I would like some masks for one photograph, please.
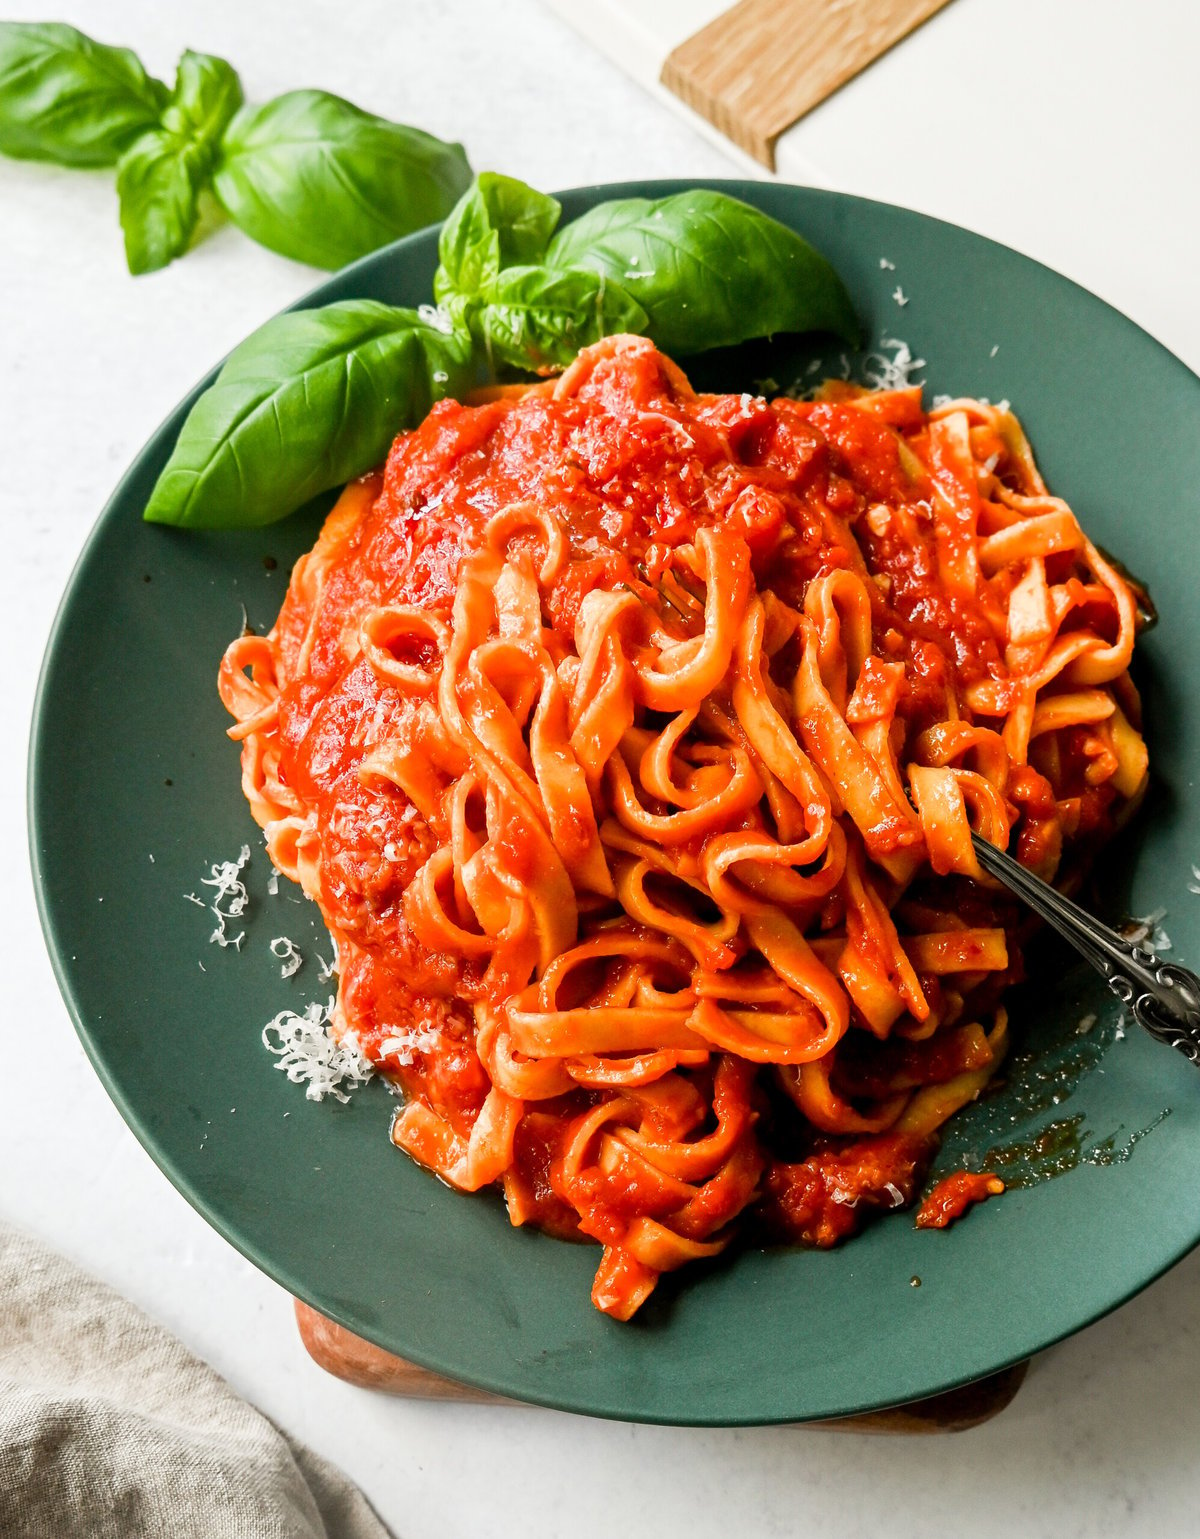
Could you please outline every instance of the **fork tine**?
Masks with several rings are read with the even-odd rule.
[[[673,594],[668,588],[664,580],[654,581],[643,564],[638,564],[637,571],[640,579],[662,602],[690,627],[697,617],[696,609],[691,606],[686,594]]]
[[[703,602],[682,583],[674,571],[667,572],[658,580],[652,579],[644,564],[639,563],[637,571],[643,581],[658,594],[665,603],[690,624],[703,614]],[[669,589],[668,580],[672,585]]]
[[[1200,977],[1175,963],[1163,963],[1145,941],[1134,942],[1111,929],[974,831],[971,839],[980,865],[1021,898],[1055,929],[1100,973],[1111,989],[1144,1028],[1200,1066]]]

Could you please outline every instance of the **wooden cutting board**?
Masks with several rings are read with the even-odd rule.
[[[768,169],[775,169],[775,144],[786,129],[947,4],[949,0],[741,0],[732,4],[727,0],[546,0],[549,6],[636,79],[690,109],[708,126]]]
[[[296,1299],[295,1312],[301,1340],[314,1361],[332,1375],[361,1387],[412,1398],[512,1405],[517,1403],[430,1372],[380,1349]],[[1029,1363],[1023,1362],[970,1385],[900,1407],[839,1420],[805,1424],[830,1430],[897,1434],[930,1433],[966,1430],[990,1419],[1010,1404],[1025,1376]]]

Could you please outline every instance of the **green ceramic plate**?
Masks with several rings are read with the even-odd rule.
[[[258,628],[274,620],[291,563],[315,538],[319,509],[260,533],[200,536],[142,524],[140,514],[192,398],[188,398],[147,444],[96,525],[64,598],[43,669],[31,747],[31,841],[41,916],[62,989],[89,1054],[120,1111],[165,1173],[223,1235],[287,1289],[366,1338],[431,1368],[511,1396],[604,1416],[683,1423],[751,1423],[834,1416],[924,1396],[1002,1367],[1089,1323],[1145,1285],[1200,1240],[1200,1081],[1191,1065],[1134,1029],[1118,1038],[1115,1005],[1059,953],[1013,1003],[1017,1034],[1030,1051],[1014,1065],[1009,1089],[961,1118],[942,1163],[1006,1147],[1009,1172],[1024,1180],[1076,1164],[1061,1178],[1013,1190],[946,1233],[919,1232],[900,1214],[833,1253],[751,1249],[666,1281],[632,1326],[602,1318],[587,1301],[597,1251],[510,1228],[496,1197],[454,1195],[389,1147],[387,1091],[371,1084],[346,1105],[308,1103],[259,1044],[262,1025],[282,1008],[325,995],[314,958],[321,933],[310,905],[266,893],[267,864],[238,787],[237,757],[214,686],[218,657],[247,612]],[[1013,251],[915,213],[831,193],[745,182],[727,188],[801,230],[837,264],[874,339],[900,336],[922,360],[929,391],[1009,397],[1026,424],[1050,484],[1075,506],[1089,531],[1148,580],[1163,618],[1140,656],[1156,778],[1144,813],[1101,871],[1105,901],[1138,914],[1161,906],[1178,955],[1200,962],[1200,898],[1187,890],[1200,849],[1200,650],[1196,502],[1200,479],[1200,381],[1145,333],[1087,292]],[[429,298],[436,236],[426,231],[358,263],[313,291],[308,304],[365,296],[411,305]],[[242,953],[209,945],[210,918],[182,896],[246,840],[257,851],[247,873],[252,902]],[[770,376],[786,386],[820,355],[811,344],[786,343],[710,355],[692,369],[703,386],[737,390]],[[681,183],[574,191],[563,199],[568,218],[602,198],[676,191]],[[309,958],[296,979],[284,981],[267,943],[289,934]],[[1100,1020],[1085,1037],[1074,1026],[1092,1011]]]

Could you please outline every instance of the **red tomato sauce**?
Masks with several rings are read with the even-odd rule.
[[[771,1238],[826,1249],[857,1230],[869,1213],[907,1206],[913,1198],[933,1150],[930,1140],[892,1133],[853,1142],[841,1148],[815,1152],[797,1163],[775,1162],[769,1166],[763,1185],[762,1216]]]
[[[970,1206],[1002,1193],[1005,1189],[1003,1181],[991,1173],[971,1173],[960,1171],[943,1178],[924,1199],[916,1216],[915,1225],[919,1228],[945,1228],[963,1216]]]
[[[479,997],[480,978],[460,956],[432,954],[413,943],[402,914],[402,893],[433,847],[431,830],[402,797],[374,797],[354,768],[360,748],[392,735],[409,704],[382,686],[364,659],[350,660],[358,616],[375,605],[412,603],[448,615],[460,565],[497,509],[530,498],[559,511],[568,540],[568,558],[546,602],[553,628],[568,635],[588,591],[625,585],[651,599],[674,550],[705,524],[737,528],[748,542],[758,583],[798,607],[815,576],[865,560],[874,583],[873,624],[879,651],[909,664],[897,716],[914,733],[942,707],[946,682],[1005,672],[990,616],[979,603],[947,599],[938,583],[928,479],[907,470],[900,437],[921,423],[920,409],[898,396],[892,422],[846,402],[803,403],[741,395],[684,396],[663,372],[658,355],[649,351],[597,369],[578,393],[557,401],[547,388],[477,406],[441,401],[417,430],[399,437],[390,452],[375,501],[336,558],[324,584],[306,666],[280,696],[280,775],[318,815],[323,905],[361,947],[348,980],[363,1047],[461,1129],[469,1127],[487,1087],[473,1050],[472,1002]],[[410,1065],[382,1056],[380,1045],[399,1020],[464,1049],[416,1056]],[[827,1238],[843,1224],[832,1198],[817,1196],[815,1216],[799,1225]],[[910,536],[872,530],[870,509],[881,503],[904,509]],[[294,591],[279,618],[280,635],[301,637],[309,619]],[[830,1190],[830,1172],[819,1160],[799,1182]],[[868,1179],[859,1200],[870,1205],[875,1189]]]

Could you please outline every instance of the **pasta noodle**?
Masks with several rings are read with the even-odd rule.
[[[455,1188],[502,1187],[511,1220],[602,1245],[592,1301],[628,1320],[665,1272],[720,1252],[739,1231],[828,1246],[876,1210],[907,1205],[922,1180],[940,1125],[984,1088],[1006,1052],[1003,988],[1020,974],[1018,914],[976,864],[973,829],[1049,879],[1098,844],[1137,800],[1148,773],[1137,694],[1127,672],[1139,620],[1135,591],[1043,484],[1017,420],[1006,409],[964,399],[924,412],[918,387],[872,392],[831,383],[812,402],[701,394],[644,338],[615,337],[584,351],[560,378],[466,405],[445,401],[394,446],[384,473],[348,487],[292,579],[274,631],[232,642],[219,681],[242,750],[243,786],[274,863],[319,903],[337,945],[341,982],[332,1024],[403,1090],[392,1141]]]

